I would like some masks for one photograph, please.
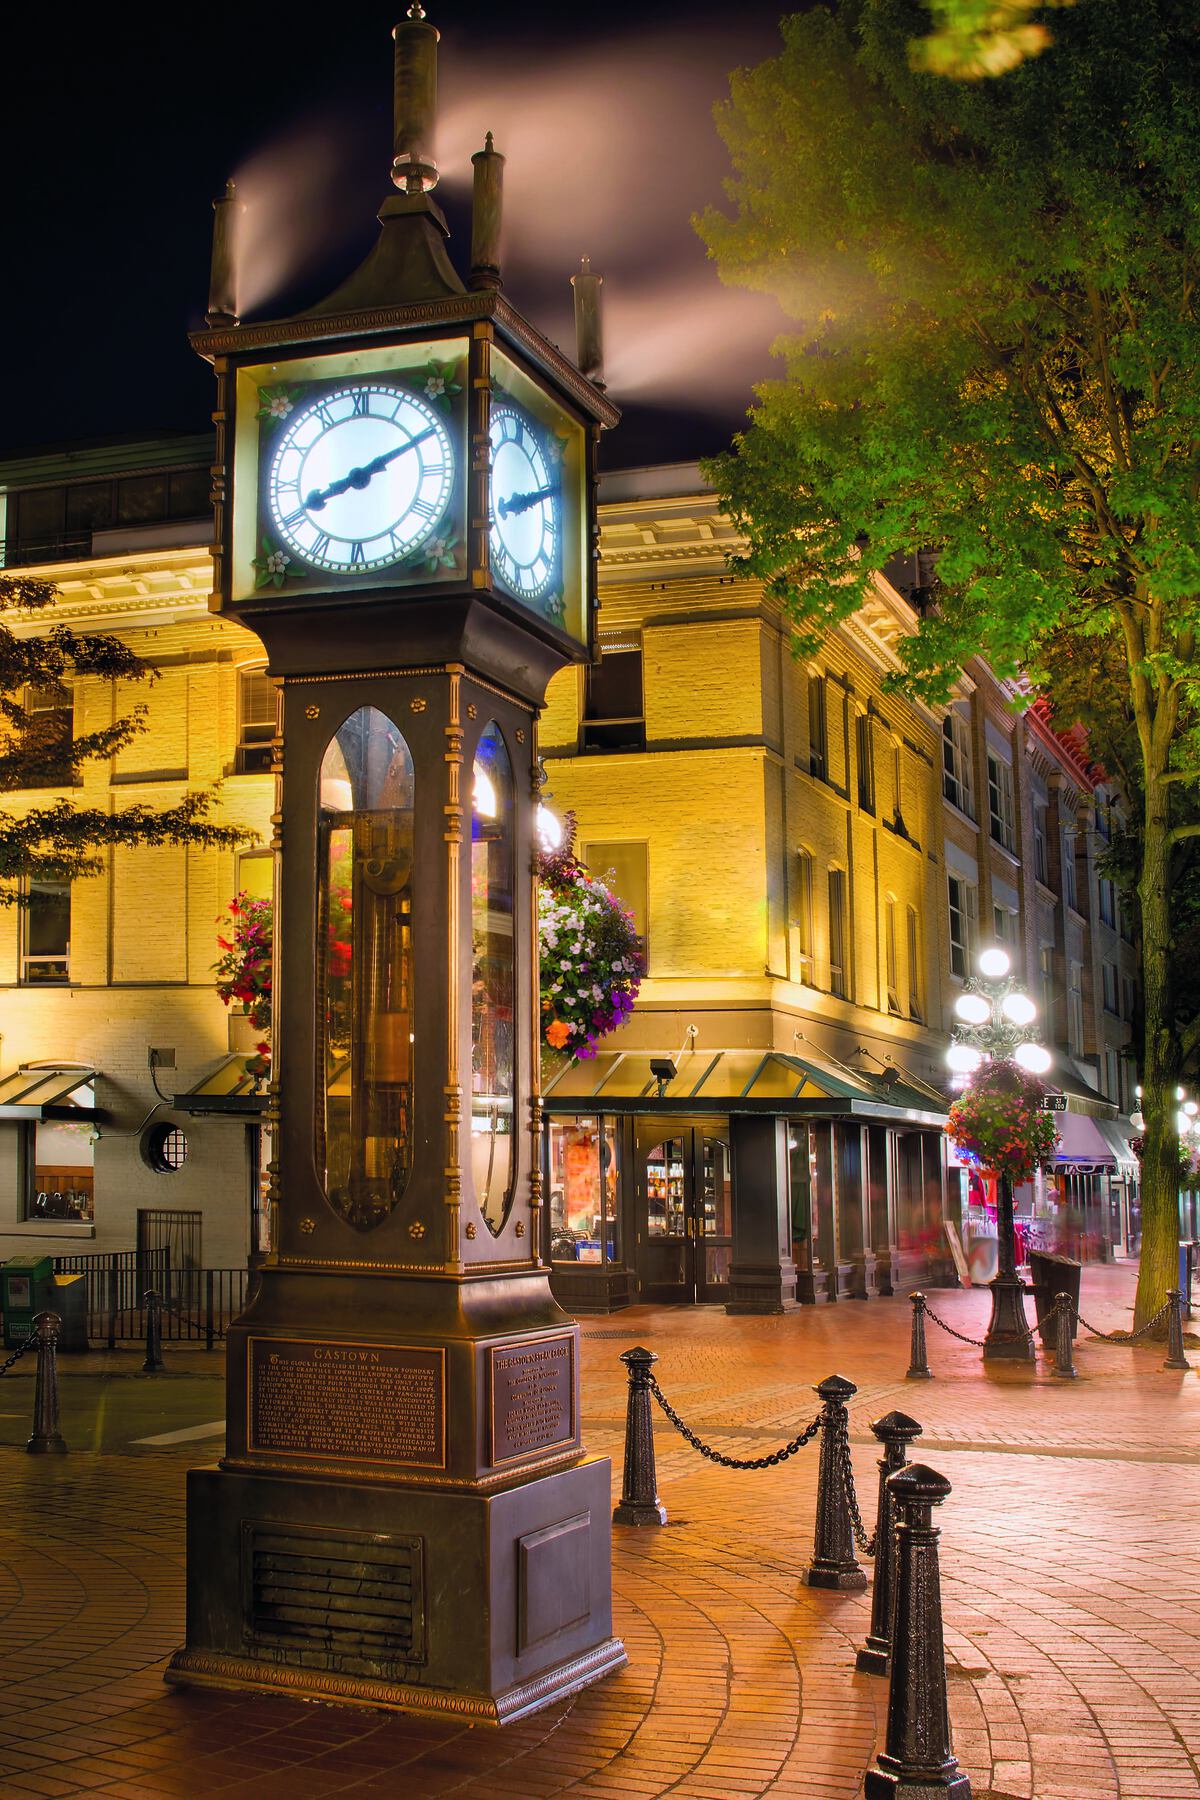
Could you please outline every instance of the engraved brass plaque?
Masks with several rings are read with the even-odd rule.
[[[324,1460],[445,1467],[446,1363],[441,1349],[343,1342],[251,1338],[247,1365],[249,1450],[261,1453],[278,1452]]]
[[[574,1362],[575,1342],[573,1335],[535,1339],[526,1343],[488,1348],[492,1465],[496,1466],[572,1445],[576,1439]]]

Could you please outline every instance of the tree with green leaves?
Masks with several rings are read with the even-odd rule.
[[[54,586],[40,578],[0,573],[0,607],[9,617],[0,621],[0,796],[20,791],[70,788],[84,764],[114,755],[144,730],[146,708],[141,705],[113,723],[78,734],[65,728],[66,710],[53,702],[68,699],[68,682],[83,677],[145,681],[153,678],[153,669],[117,638],[109,634],[76,632],[60,621],[41,624],[58,597]],[[13,810],[0,805],[0,907],[21,903],[29,881],[70,881],[102,873],[107,847],[176,844],[234,847],[251,835],[238,827],[218,824],[212,818],[215,795],[210,791],[192,791],[171,807],[128,806],[114,812],[78,804],[69,794],[28,802]],[[17,624],[35,620],[40,629],[20,631]]]
[[[837,8],[785,19],[780,54],[736,76],[718,121],[732,158],[731,214],[713,208],[697,223],[724,279],[775,294],[797,327],[779,347],[785,372],[761,388],[747,428],[708,472],[747,539],[741,565],[790,611],[799,646],[809,649],[857,607],[868,583],[895,553],[937,548],[937,593],[904,650],[903,686],[933,702],[945,701],[966,659],[980,654],[1001,675],[1047,680],[1050,640],[1082,664],[1107,664],[1129,717],[1127,799],[1137,810],[1135,881],[1144,995],[1143,1245],[1137,1319],[1153,1315],[1176,1275],[1178,1153],[1173,1086],[1187,1050],[1170,995],[1180,867],[1200,829],[1200,318],[1200,44],[1192,0],[1085,0],[1056,14],[1053,45],[996,80],[959,82],[910,66],[910,49],[929,21],[921,0],[840,0]]]

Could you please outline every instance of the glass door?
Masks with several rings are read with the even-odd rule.
[[[689,1303],[721,1300],[727,1292],[732,1248],[732,1191],[728,1140],[713,1129],[716,1122],[703,1125],[682,1124],[674,1120],[644,1120],[637,1123],[636,1260],[640,1297],[646,1302]]]

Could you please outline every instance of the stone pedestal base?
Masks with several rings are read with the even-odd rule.
[[[320,1700],[509,1723],[625,1664],[624,1646],[611,1633],[610,1463],[588,1458],[577,1465],[486,1493],[375,1482],[341,1481],[204,1468],[188,1475],[187,1644],[172,1660],[165,1677],[172,1683],[274,1691]]]

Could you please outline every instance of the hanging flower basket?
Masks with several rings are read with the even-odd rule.
[[[1200,1149],[1189,1144],[1180,1138],[1178,1145],[1178,1164],[1177,1179],[1179,1186],[1188,1189],[1200,1188]],[[1145,1139],[1144,1135],[1130,1139],[1130,1148],[1141,1163],[1144,1155]]]
[[[562,848],[538,854],[542,1042],[549,1050],[574,1059],[593,1058],[597,1041],[620,1026],[632,1011],[643,973],[643,951],[631,916],[606,885],[580,865],[573,855],[574,818],[568,813]]]
[[[228,921],[223,917],[218,920],[224,931],[216,939],[222,955],[214,965],[217,992],[225,1005],[241,1007],[252,1029],[260,1034],[269,1034],[271,1019],[273,919],[271,902],[267,899],[253,899],[243,890],[228,904]],[[255,1044],[256,1057],[247,1065],[251,1073],[263,1075],[269,1072],[271,1050],[268,1036]]]
[[[998,1061],[983,1065],[951,1108],[945,1130],[961,1155],[976,1166],[1017,1183],[1028,1179],[1038,1167],[1051,1166],[1058,1138],[1052,1114],[1042,1109],[1043,1084],[1010,1061]]]

